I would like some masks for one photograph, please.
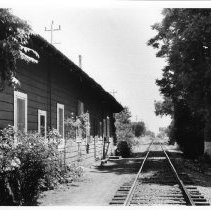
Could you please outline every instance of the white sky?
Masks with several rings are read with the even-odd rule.
[[[74,62],[78,65],[78,55],[82,54],[82,62],[83,70],[86,72],[100,84],[102,85],[104,89],[110,92],[113,90],[117,91],[116,98],[123,106],[128,106],[133,115],[133,119],[143,120],[146,124],[148,129],[157,132],[159,127],[167,126],[170,122],[169,117],[156,117],[154,113],[154,100],[161,100],[158,88],[155,84],[155,79],[161,77],[161,69],[165,64],[164,60],[155,57],[156,51],[146,45],[147,41],[156,33],[149,27],[156,22],[162,20],[161,9],[168,5],[156,2],[118,1],[80,1],[68,3],[64,0],[49,2],[51,1],[38,1],[22,1],[22,4],[13,4],[9,5],[13,10],[14,14],[27,21],[32,26],[33,30],[45,38],[50,42],[50,33],[43,31],[45,27],[49,28],[52,20],[54,20],[54,27],[61,25],[62,30],[54,33],[54,41],[61,43],[55,46]],[[185,6],[191,6],[186,2]]]

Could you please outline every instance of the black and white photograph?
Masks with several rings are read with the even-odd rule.
[[[96,0],[27,0],[0,0],[0,206],[57,207],[95,207],[118,208],[122,206],[170,207],[181,206],[202,206],[207,209],[211,204],[211,1],[188,1]]]

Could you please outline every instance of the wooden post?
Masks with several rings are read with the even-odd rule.
[[[105,159],[105,138],[103,136],[103,159]]]
[[[65,173],[66,171],[66,137],[64,140],[64,163]]]

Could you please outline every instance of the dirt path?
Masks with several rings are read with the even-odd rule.
[[[43,206],[49,206],[51,205],[56,206],[60,205],[83,206],[107,206],[120,186],[124,183],[135,177],[136,173],[141,165],[142,160],[126,159],[116,160],[110,161],[102,167],[100,167],[100,162],[95,163],[93,166],[84,168],[84,174],[81,180],[67,185],[61,185],[58,189],[45,192],[38,202]],[[206,175],[203,173],[196,172],[193,168],[198,168],[192,163],[193,169],[187,168],[185,159],[181,158],[181,165],[185,164],[186,171],[196,184],[197,188],[202,192],[211,204],[211,176]],[[135,151],[137,155],[134,156],[138,157],[143,156],[143,153],[149,145],[150,141],[141,142],[144,143],[138,148],[136,147]],[[181,153],[174,147],[168,146],[172,153]]]
[[[108,205],[118,188],[125,182],[129,180],[135,176],[136,171],[131,169],[135,164],[139,167],[141,160],[138,164],[138,162],[131,163],[131,161],[125,160],[119,160],[121,161],[108,162],[105,166],[101,167],[97,166],[93,166],[90,168],[84,168],[85,172],[81,180],[72,184],[68,186],[63,185],[58,188],[60,189],[45,192],[43,197],[39,199],[40,205],[73,205],[77,206],[78,205],[82,206],[95,205],[99,205],[101,206]]]
[[[134,177],[140,166],[142,160],[137,161],[122,159],[120,160],[116,160],[110,161],[102,167],[100,167],[100,161],[89,167],[84,168],[84,172],[83,178],[78,181],[68,185],[61,185],[58,189],[44,192],[42,197],[38,201],[42,206],[51,205],[63,205],[86,206],[104,206],[109,205],[109,203],[120,186]],[[152,141],[148,140],[138,150],[139,155],[145,151],[148,146],[147,142],[148,143]]]

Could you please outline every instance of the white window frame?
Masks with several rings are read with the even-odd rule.
[[[38,133],[40,133],[40,116],[44,116],[45,118],[45,136],[44,136],[46,139],[47,129],[47,112],[44,110],[42,110],[38,109]]]
[[[25,101],[25,127],[24,131],[27,132],[28,123],[27,120],[27,116],[28,106],[27,108],[28,103],[28,99],[27,94],[17,91],[14,91],[14,129],[17,133],[17,99],[21,99]]]
[[[65,146],[64,143],[65,143],[64,140],[64,104],[57,103],[57,129],[59,133],[59,109],[62,109],[63,111],[63,136],[61,138],[62,140],[60,146],[59,144],[59,148],[63,148]]]
[[[76,114],[81,115],[84,113],[84,103],[80,100],[78,100],[78,106],[77,110],[78,108],[77,112],[79,112]]]

